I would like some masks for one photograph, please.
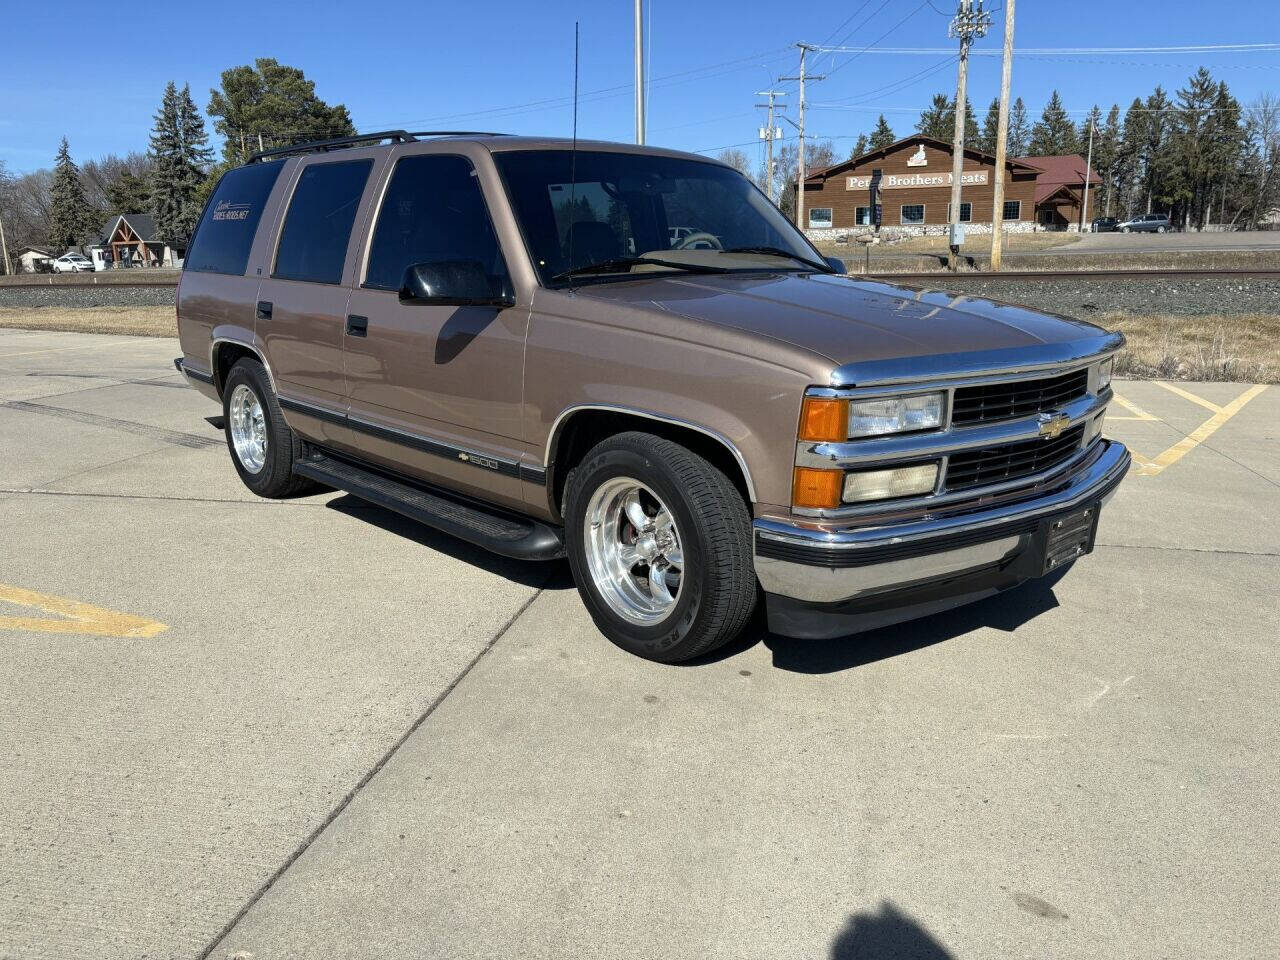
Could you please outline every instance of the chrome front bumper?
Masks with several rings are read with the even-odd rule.
[[[1048,518],[1109,499],[1131,464],[1128,449],[1114,441],[1102,440],[1103,450],[1085,467],[1051,492],[987,509],[878,527],[862,527],[829,531],[761,518],[754,523],[754,558],[756,573],[766,593],[810,605],[840,605],[884,595],[917,584],[963,578],[966,573],[1009,565],[1029,548]]]

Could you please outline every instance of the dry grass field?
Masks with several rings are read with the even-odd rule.
[[[0,307],[0,328],[4,328],[163,337],[177,337],[175,307],[170,306],[117,306],[74,308],[60,307]]]

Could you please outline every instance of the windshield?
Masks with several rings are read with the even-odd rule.
[[[589,271],[591,281],[626,278],[635,270],[718,272],[749,270],[801,270],[826,269],[817,253],[769,200],[736,170],[714,163],[652,155],[593,151],[546,150],[501,152],[494,154],[541,282],[551,287],[573,282],[569,274]],[[663,262],[636,264],[639,257]]]

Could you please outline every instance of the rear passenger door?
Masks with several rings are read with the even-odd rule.
[[[349,445],[349,434],[344,426],[346,385],[344,379],[342,351],[349,285],[354,268],[350,242],[375,165],[375,157],[343,154],[343,159],[308,160],[299,172],[276,243],[269,277],[264,278],[257,297],[257,332],[263,342],[287,419],[305,435],[339,445]]]
[[[344,353],[353,439],[369,459],[455,487],[522,506],[517,465],[520,449],[523,356],[529,304],[509,307],[401,303],[398,294],[407,266],[428,262],[467,261],[489,277],[495,289],[512,289],[506,263],[473,163],[465,156],[425,153],[400,156],[393,167],[372,229],[362,281],[352,292]]]

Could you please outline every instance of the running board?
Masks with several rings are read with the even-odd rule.
[[[504,556],[526,560],[554,560],[565,556],[562,531],[533,519],[487,509],[382,473],[338,459],[308,447],[308,454],[294,464],[294,473],[350,494],[398,513],[445,533]]]

